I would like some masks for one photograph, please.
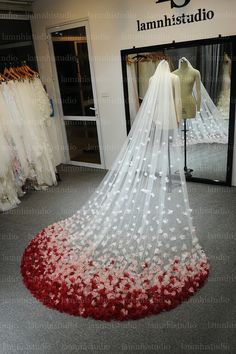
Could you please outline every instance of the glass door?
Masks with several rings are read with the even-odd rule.
[[[49,30],[51,51],[53,55],[53,61],[54,71],[60,109],[64,122],[70,163],[83,166],[99,167],[104,168],[104,160],[102,154],[102,143],[100,129],[100,124],[97,107],[96,91],[95,90],[93,70],[90,60],[90,46],[88,32],[88,23],[84,21],[77,24],[57,27]]]

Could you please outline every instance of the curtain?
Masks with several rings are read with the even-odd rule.
[[[136,73],[135,62],[128,62],[127,64],[127,68],[128,88],[128,94],[130,113],[130,121],[131,127],[133,123],[137,113],[139,109],[139,104],[138,89]]]
[[[212,45],[202,46],[198,48],[198,57],[199,69],[201,74],[201,78],[202,82],[211,98],[216,105],[221,88],[221,85],[219,84],[222,73],[223,58],[224,50],[224,46],[220,44],[216,44]]]

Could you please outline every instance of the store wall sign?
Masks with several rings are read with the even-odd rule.
[[[173,26],[198,22],[206,21],[211,20],[213,19],[215,14],[213,10],[206,10],[204,7],[203,9],[199,8],[196,13],[186,14],[188,13],[182,13],[181,15],[177,15],[177,16],[174,14],[171,16],[164,15],[161,19],[154,20],[146,22],[142,22],[139,20],[137,20],[137,31],[144,31],[156,29]],[[168,0],[163,0],[166,1]]]
[[[179,8],[184,7],[189,4],[191,0],[181,0],[184,2],[181,4],[176,4],[174,0],[157,0],[156,2],[157,4],[169,1],[171,2],[171,8]]]

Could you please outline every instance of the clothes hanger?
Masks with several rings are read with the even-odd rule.
[[[15,67],[13,68],[15,72],[19,75],[21,75],[19,76],[23,79],[26,77],[25,74],[22,73],[19,69],[19,67]]]
[[[17,75],[14,71],[13,66],[12,68],[12,63],[10,63],[10,66],[8,70],[7,65],[4,70],[4,74],[14,80],[16,80],[20,78],[19,75]]]
[[[126,61],[126,63],[131,65],[133,62],[131,59],[127,58]]]
[[[19,70],[23,73],[29,78],[33,78],[36,75],[38,75],[38,73],[30,68],[26,63],[26,61],[22,61],[19,65]]]
[[[37,72],[33,70],[27,65],[26,64],[25,60],[23,63],[23,66],[27,72],[39,77],[39,76],[38,72]]]
[[[23,79],[31,78],[33,75],[28,72],[21,66],[17,66],[15,69],[19,74],[22,78]]]
[[[15,67],[10,67],[9,70],[12,74],[13,73],[14,76],[15,74],[16,79],[20,80],[22,77],[16,72]]]
[[[2,73],[0,74],[2,79],[7,83],[8,82],[8,78]]]
[[[147,58],[147,56],[146,55],[138,54],[130,59],[140,61],[141,58]]]
[[[14,66],[13,65],[12,70],[9,71],[13,72],[17,77],[18,75],[21,80],[23,78],[22,75],[18,70],[18,62],[16,62]]]
[[[6,78],[7,76],[8,81],[10,79],[16,80],[17,79],[15,75],[11,72],[10,71],[7,67],[5,67],[4,72],[5,73],[3,73]]]
[[[139,62],[151,61],[152,60],[150,56],[149,55],[147,56],[143,56],[142,58],[138,59],[138,63]]]

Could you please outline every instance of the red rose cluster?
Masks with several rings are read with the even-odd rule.
[[[193,266],[189,264],[185,266],[177,259],[173,260],[171,267],[166,271],[159,271],[155,276],[148,273],[150,266],[147,262],[143,267],[143,272],[135,274],[129,271],[121,272],[116,271],[116,260],[111,260],[111,267],[96,270],[95,260],[87,260],[84,268],[69,260],[70,250],[60,247],[52,246],[52,238],[57,239],[56,230],[51,226],[49,238],[47,229],[44,230],[33,239],[26,249],[22,258],[21,271],[25,285],[35,297],[47,307],[76,316],[89,317],[100,320],[124,320],[135,319],[173,309],[184,300],[188,299],[197,289],[201,287],[208,276],[209,270],[209,265],[204,259]]]

